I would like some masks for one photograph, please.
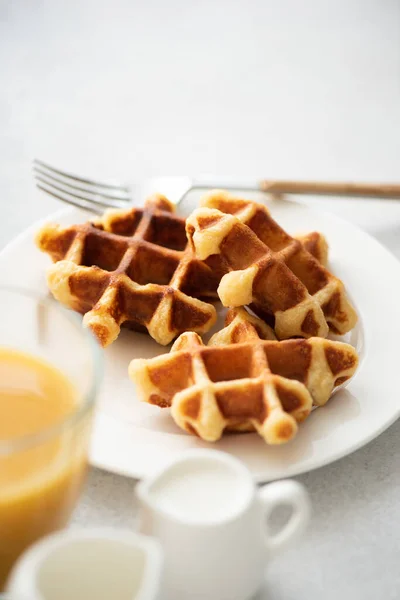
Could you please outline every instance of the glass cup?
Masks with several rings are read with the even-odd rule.
[[[0,288],[0,346],[2,351],[9,349],[39,358],[61,371],[73,386],[75,403],[71,411],[55,423],[31,434],[9,439],[0,438],[0,592],[15,560],[28,546],[39,538],[66,525],[80,494],[86,473],[89,439],[95,400],[99,384],[101,370],[101,351],[91,333],[83,328],[79,316],[58,306],[54,301],[20,289]],[[57,388],[50,390],[52,399],[57,400]]]

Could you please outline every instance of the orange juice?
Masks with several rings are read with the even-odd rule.
[[[90,414],[78,415],[78,395],[73,385],[59,370],[42,360],[15,350],[0,347],[0,591],[12,565],[24,549],[40,537],[65,525],[78,498],[85,473]]]

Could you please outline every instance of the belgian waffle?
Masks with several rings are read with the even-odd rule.
[[[188,330],[203,333],[215,323],[216,313],[214,306],[197,298],[214,297],[222,274],[218,257],[211,257],[207,264],[196,259],[187,243],[184,219],[174,214],[174,207],[164,196],[156,195],[147,201],[143,209],[109,210],[98,220],[63,228],[57,225],[46,225],[37,233],[36,242],[41,250],[50,254],[54,263],[48,270],[47,277],[48,285],[55,298],[65,305],[85,315],[83,321],[95,334],[104,347],[117,338],[122,324],[134,329],[145,330],[159,343],[165,345],[181,333]]]
[[[243,431],[256,430],[268,444],[279,444],[287,442],[297,433],[297,423],[308,417],[313,404],[322,405],[326,403],[334,387],[342,383],[353,375],[357,365],[357,353],[351,345],[319,338],[274,341],[262,339],[272,334],[261,320],[249,316],[244,309],[232,310],[228,314],[226,328],[212,338],[209,346],[205,346],[197,333],[184,333],[175,342],[169,354],[150,359],[134,359],[130,364],[129,373],[137,388],[139,398],[143,401],[163,407],[171,406],[171,414],[178,426],[208,441],[216,441],[226,430]]]
[[[109,210],[100,218],[90,222],[63,228],[56,225],[46,225],[38,232],[36,240],[40,249],[50,255],[55,263],[48,271],[48,285],[54,296],[65,305],[85,315],[84,323],[91,328],[104,346],[110,344],[118,335],[121,325],[141,331],[147,330],[159,343],[166,344],[183,331],[191,330],[203,333],[211,326],[215,319],[215,312],[212,306],[194,299],[217,298],[217,287],[226,270],[218,255],[203,261],[197,260],[188,246],[185,230],[185,220],[174,214],[174,206],[163,196],[158,194],[148,200],[143,209]],[[298,239],[320,259],[323,255],[325,243],[322,234],[312,233]]]
[[[217,292],[224,306],[240,306],[252,303],[260,314],[274,317],[275,331],[280,339],[296,336],[306,337],[327,335],[329,328],[337,334],[345,333],[355,326],[357,316],[345,293],[343,283],[329,272],[322,264],[326,259],[326,247],[320,237],[317,243],[319,247],[311,255],[299,239],[292,238],[273,220],[265,206],[247,200],[235,199],[226,193],[217,191],[207,195],[201,203],[207,207],[196,210],[187,221],[187,232],[198,258],[203,260],[212,255],[218,255],[225,263],[228,272],[222,279]],[[307,243],[312,246],[312,241],[308,238]],[[315,256],[320,256],[320,263]]]

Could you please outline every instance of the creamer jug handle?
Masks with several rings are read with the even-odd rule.
[[[276,552],[280,552],[303,533],[307,526],[310,518],[311,510],[311,505],[307,491],[300,483],[292,480],[285,480],[271,483],[261,487],[258,491],[258,497],[263,507],[264,529],[264,542],[270,556]],[[280,506],[287,506],[291,508],[292,512],[288,520],[277,533],[271,534],[269,525],[272,511]]]

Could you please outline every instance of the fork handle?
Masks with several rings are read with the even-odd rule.
[[[385,198],[400,199],[400,184],[340,182],[297,181],[283,180],[262,180],[259,185],[261,190],[266,192],[299,194],[322,195],[338,195]]]
[[[311,181],[281,180],[267,180],[242,182],[222,181],[213,180],[208,180],[201,179],[194,182],[194,188],[201,189],[220,188],[234,190],[250,190],[255,191],[260,190],[264,192],[279,194],[297,194],[320,195],[342,196],[353,197],[368,197],[400,199],[400,184],[377,183],[335,182]]]

